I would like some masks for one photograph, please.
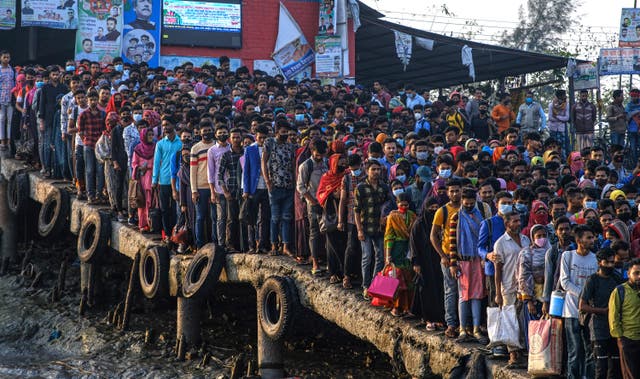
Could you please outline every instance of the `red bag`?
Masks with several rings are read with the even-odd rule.
[[[562,329],[562,319],[556,318],[536,320],[529,321],[528,334],[529,343],[528,368],[529,375],[543,376],[562,375],[562,360],[563,352]]]
[[[388,276],[389,272],[388,270],[384,270],[376,275],[368,289],[368,294],[374,298],[378,298],[385,301],[393,302],[400,284],[400,281],[396,277]],[[383,273],[387,271],[387,276]]]

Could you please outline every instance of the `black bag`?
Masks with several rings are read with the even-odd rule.
[[[161,210],[159,206],[159,196],[158,192],[155,188],[152,192],[152,200],[148,215],[149,215],[149,222],[151,230],[156,233],[161,233],[162,229],[162,215]]]
[[[323,210],[322,215],[319,221],[319,228],[321,233],[333,232],[337,230],[338,220],[338,215],[336,202],[331,195],[327,201]]]
[[[30,129],[24,128],[21,132],[21,139],[16,142],[16,155],[17,155],[24,159],[30,158],[34,155],[35,151],[35,141],[33,137]]]
[[[256,210],[254,206],[254,202],[252,197],[248,197],[245,199],[243,199],[240,208],[239,220],[244,223],[248,225],[254,225],[256,222],[257,208]]]

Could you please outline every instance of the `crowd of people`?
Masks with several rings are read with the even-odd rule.
[[[174,68],[149,67],[145,63],[130,65],[118,58],[105,67],[87,60],[64,65],[11,67],[9,51],[0,52],[0,151],[35,166],[43,177],[67,180],[75,184],[78,199],[97,205],[110,205],[113,216],[146,232],[162,233],[167,242],[178,234],[177,253],[189,254],[212,242],[232,252],[289,256],[301,265],[309,265],[313,276],[327,276],[330,283],[350,289],[359,284],[364,299],[371,300],[368,289],[376,275],[395,276],[400,284],[394,301],[372,300],[398,317],[418,316],[428,331],[444,330],[445,336],[461,342],[476,341],[486,345],[486,308],[515,305],[519,313],[521,346],[494,347],[493,354],[509,356],[509,364],[517,368],[526,352],[527,321],[549,315],[552,291],[563,289],[566,295],[562,315],[567,343],[567,378],[640,378],[640,325],[640,199],[640,166],[624,167],[625,155],[636,153],[640,91],[630,91],[631,100],[625,107],[623,91],[614,91],[613,102],[603,113],[611,132],[611,146],[592,146],[597,109],[584,90],[575,104],[569,104],[566,91],[558,90],[548,106],[541,105],[530,91],[517,108],[507,91],[487,99],[479,88],[468,95],[457,90],[431,101],[430,92],[405,83],[391,87],[378,80],[369,89],[361,85],[324,85],[318,80],[292,81],[242,67],[232,73],[227,57],[220,58],[220,67],[185,64]],[[572,120],[576,131],[574,151],[566,124]]]

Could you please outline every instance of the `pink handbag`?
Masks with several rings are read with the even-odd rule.
[[[394,301],[400,282],[397,278],[390,276],[386,276],[382,273],[386,270],[384,270],[376,275],[368,289],[368,294],[373,297],[388,301]]]

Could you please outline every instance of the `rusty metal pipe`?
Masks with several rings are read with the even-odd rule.
[[[201,307],[202,303],[199,299],[179,297],[177,299],[177,318],[176,333],[178,344],[183,345],[178,347],[178,354],[181,352],[197,346],[201,343]]]

